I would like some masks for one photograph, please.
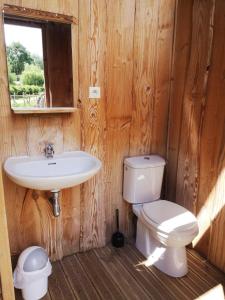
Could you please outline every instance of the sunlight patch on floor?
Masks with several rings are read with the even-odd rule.
[[[137,267],[141,265],[143,265],[147,267],[151,266],[156,262],[158,261],[161,256],[162,256],[166,249],[163,247],[157,247],[152,254],[152,255],[149,256],[148,259],[143,261],[137,265],[136,265]]]
[[[221,284],[220,284],[216,286],[211,289],[202,295],[195,299],[196,300],[224,300],[225,298],[223,288]]]

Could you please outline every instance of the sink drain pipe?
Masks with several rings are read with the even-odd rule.
[[[53,214],[56,218],[57,217],[60,215],[61,208],[60,207],[59,200],[59,196],[60,190],[53,190],[51,191],[51,195],[49,199],[49,200],[52,205],[53,210]]]

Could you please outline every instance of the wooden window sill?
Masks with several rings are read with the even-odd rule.
[[[62,113],[71,113],[77,111],[78,109],[74,107],[61,107],[43,108],[17,108],[15,107],[11,110],[16,114],[45,114]]]

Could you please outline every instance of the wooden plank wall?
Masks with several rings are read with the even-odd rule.
[[[35,244],[44,246],[48,251],[52,259],[56,259],[68,254],[79,250],[80,225],[80,187],[77,187],[63,191],[61,200],[62,210],[61,218],[55,219],[52,215],[52,211],[50,206],[46,199],[45,193],[36,191],[27,190],[12,183],[8,178],[4,177],[5,197],[8,221],[11,252],[13,254],[18,254],[26,247]],[[80,149],[80,124],[79,113],[69,115],[41,116],[26,116],[14,115],[10,110],[7,80],[7,75],[2,16],[1,15],[0,26],[0,103],[1,107],[0,114],[0,134],[1,138],[0,153],[2,163],[8,156],[15,155],[37,155],[42,153],[45,141],[49,141],[54,142],[56,153],[66,151]],[[78,1],[16,1],[0,1],[0,8],[2,11],[3,3],[18,5],[57,13],[78,16]],[[77,38],[78,26],[73,26],[72,33],[73,37],[74,63],[74,95],[77,95],[78,86],[77,73]]]
[[[83,1],[79,11],[80,33],[79,39],[80,55],[79,59],[80,99],[83,108],[81,120],[82,140],[82,148],[102,158],[104,166],[102,172],[94,179],[83,185],[82,189],[81,212],[81,238],[80,249],[84,250],[101,245],[110,240],[115,224],[114,212],[116,208],[120,208],[121,222],[121,230],[128,236],[133,234],[131,207],[122,200],[123,159],[128,155],[143,154],[153,151],[166,155],[166,145],[168,110],[171,60],[175,9],[175,1],[126,1]],[[88,100],[87,95],[89,85],[100,85],[102,94],[101,101]],[[87,56],[83,56],[83,49],[87,49]],[[166,68],[161,69],[164,63]],[[161,108],[161,117],[158,113]],[[158,130],[159,135],[155,135]],[[88,218],[89,222],[84,221]]]
[[[7,86],[6,65],[2,20],[0,28],[0,109],[0,134],[1,138],[0,153],[2,163],[9,155],[36,155],[41,153],[45,141],[54,142],[57,153],[68,150],[83,149],[99,157],[103,163],[103,169],[96,177],[79,187],[62,191],[62,213],[58,220],[54,218],[44,192],[27,190],[14,184],[4,176],[5,195],[10,237],[11,254],[18,254],[26,247],[34,244],[43,245],[54,259],[60,258],[64,255],[105,245],[115,228],[114,210],[120,208],[121,230],[127,235],[133,235],[131,207],[122,200],[122,187],[123,161],[125,156],[155,152],[166,155],[168,112],[175,9],[175,0],[116,0],[112,1],[100,0],[84,0],[80,1],[64,0],[37,0],[33,1],[17,0],[6,1],[0,0],[0,7],[7,3],[79,17],[79,26],[73,26],[73,54],[74,72],[76,72],[76,64],[79,63],[78,81],[75,73],[74,91],[75,99],[77,95],[80,112],[69,115],[43,116],[15,116],[10,111]],[[101,100],[88,100],[88,87],[93,85],[101,86]],[[79,52],[75,37],[79,32]]]
[[[224,15],[225,5],[223,0],[190,1],[178,0],[177,12],[173,74],[173,82],[171,91],[170,114],[168,141],[168,198],[188,208],[196,214],[199,221],[200,233],[193,245],[214,264],[225,271],[225,255],[223,250],[225,246],[224,224],[225,216],[225,119],[225,103],[224,82],[225,60],[225,19]]]
[[[73,106],[73,81],[72,59],[71,36],[71,31],[70,29],[71,25],[67,24],[49,22],[42,25],[43,45],[43,52],[45,71],[45,79],[46,77],[45,83],[47,103],[48,106],[52,105],[52,99],[54,99],[53,103],[54,107],[69,107]]]
[[[12,271],[12,270],[9,241],[8,232],[6,213],[5,204],[4,193],[2,175],[2,171],[0,171],[0,226],[1,230],[0,239],[0,299],[2,299],[2,294],[4,298],[4,300],[15,300],[14,289]]]
[[[104,245],[110,238],[115,226],[114,210],[119,207],[121,218],[121,230],[128,236],[133,234],[131,207],[122,200],[122,189],[123,161],[125,156],[150,153],[158,153],[168,158],[167,192],[169,200],[178,202],[198,215],[200,227],[200,240],[195,240],[196,248],[221,269],[225,270],[224,235],[220,230],[225,218],[224,197],[224,118],[225,102],[223,89],[224,85],[225,51],[225,19],[223,13],[225,9],[223,0],[178,0],[176,5],[176,0],[130,0],[116,1],[88,0],[80,1],[64,0],[6,1],[0,0],[0,7],[7,3],[79,17],[79,26],[73,26],[73,44],[74,96],[81,110],[72,115],[38,116],[15,116],[10,112],[7,86],[6,63],[2,19],[0,29],[0,123],[0,133],[1,137],[0,154],[2,163],[9,155],[41,154],[45,141],[54,142],[57,153],[69,150],[83,149],[99,157],[103,163],[103,169],[96,177],[81,186],[62,191],[62,213],[59,219],[54,218],[44,192],[27,190],[14,184],[4,177],[5,194],[11,250],[11,254],[18,254],[27,246],[35,244],[43,245],[48,251],[52,259],[58,259],[65,255]],[[88,100],[88,87],[93,85],[101,86],[101,100]],[[172,87],[170,84],[173,75]]]

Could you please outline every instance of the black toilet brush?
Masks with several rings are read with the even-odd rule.
[[[124,245],[124,236],[119,230],[119,211],[120,210],[116,209],[116,223],[117,231],[114,233],[113,233],[111,241],[113,246],[117,248],[123,247]]]

